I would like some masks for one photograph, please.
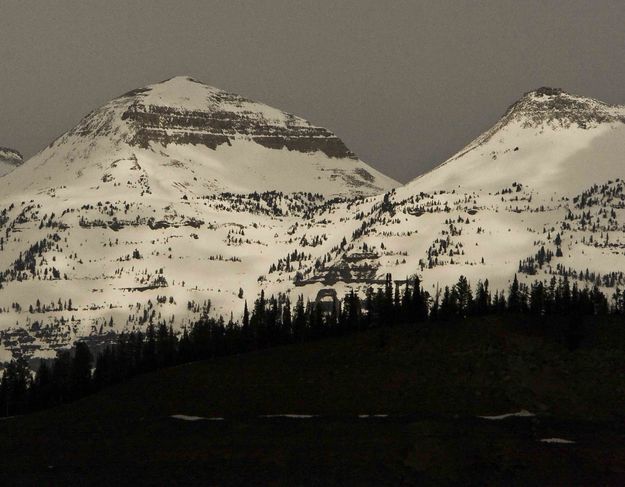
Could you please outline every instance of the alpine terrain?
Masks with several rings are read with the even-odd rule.
[[[290,114],[198,82],[188,77],[177,77],[127,93],[87,115],[82,121],[16,170],[0,179],[0,297],[0,360],[6,361],[16,354],[31,357],[51,357],[81,336],[106,341],[113,333],[162,320],[179,328],[208,313],[241,314],[245,299],[254,299],[271,263],[295,250],[312,259],[309,249],[320,246],[322,238],[312,235],[307,243],[307,228],[314,228],[312,214],[332,198],[352,198],[380,194],[398,184],[359,160],[334,133]],[[275,290],[288,290],[293,282],[279,278]]]
[[[433,297],[464,274],[476,286],[478,279],[489,280],[491,290],[507,290],[515,275],[528,281],[567,277],[577,281],[580,287],[595,286],[613,289],[625,286],[625,107],[608,105],[599,101],[569,94],[559,89],[542,88],[526,94],[509,108],[498,123],[437,168],[382,196],[355,204],[335,204],[332,211],[346,213],[351,222],[359,221],[358,229],[348,233],[346,245],[326,258],[327,263],[314,271],[315,279],[329,283],[339,275],[351,280],[364,271],[371,278],[391,273],[398,280],[418,272]]]
[[[491,290],[507,290],[516,275],[520,283],[566,277],[579,285],[612,289],[625,285],[625,173],[625,109],[547,87],[525,94],[494,126],[437,168],[402,187],[362,162],[334,134],[294,116],[180,76],[124,95],[95,111],[37,155],[0,180],[0,275],[2,360],[21,354],[29,358],[50,357],[79,337],[105,342],[120,331],[140,329],[150,322],[165,322],[179,330],[208,313],[236,319],[261,291],[295,302],[299,296],[313,300],[320,295],[341,297],[351,289],[364,294],[369,287],[384,283],[390,273],[398,285],[419,274],[433,299],[463,274],[474,286],[487,279]]]

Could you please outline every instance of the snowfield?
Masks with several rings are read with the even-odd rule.
[[[382,282],[389,272],[399,285],[418,273],[432,296],[465,274],[474,286],[478,279],[488,279],[491,291],[507,289],[516,273],[521,281],[567,276],[581,286],[624,287],[625,279],[625,109],[546,88],[529,93],[509,109],[500,122],[438,168],[401,187],[355,157],[334,134],[294,116],[185,78],[175,78],[122,96],[88,115],[73,129],[0,180],[0,361],[23,355],[29,358],[51,357],[81,336],[95,345],[111,340],[121,331],[141,328],[150,322],[167,322],[179,330],[207,314],[239,319],[246,301],[250,307],[260,291],[314,300],[320,290],[334,288],[340,298],[352,289],[361,292]]]

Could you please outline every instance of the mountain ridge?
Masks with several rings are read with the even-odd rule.
[[[260,292],[296,302],[299,296],[314,302],[319,291],[332,287],[339,297],[382,285],[390,273],[400,286],[419,274],[428,284],[431,297],[465,275],[473,285],[488,278],[492,290],[506,290],[517,273],[522,286],[537,279],[569,278],[580,286],[597,286],[607,289],[625,285],[625,274],[614,270],[622,267],[625,245],[625,187],[623,173],[625,126],[617,117],[580,127],[578,123],[558,123],[527,124],[515,117],[533,103],[552,111],[552,99],[570,96],[552,88],[533,91],[498,123],[458,154],[431,172],[390,191],[359,185],[358,162],[351,157],[333,158],[319,150],[311,154],[285,148],[271,149],[250,139],[274,127],[308,127],[307,122],[276,110],[218,96],[206,102],[233,107],[226,124],[228,141],[213,148],[161,139],[191,133],[204,116],[149,108],[155,106],[198,107],[197,98],[221,93],[187,79],[174,78],[173,84],[181,83],[197,91],[184,94],[165,85],[127,94],[102,107],[43,152],[0,181],[7,188],[0,200],[0,285],[4,305],[0,318],[0,358],[24,353],[31,357],[49,357],[81,336],[100,342],[121,331],[142,329],[150,322],[165,323],[179,330],[209,313],[236,319]],[[272,155],[260,173],[246,163],[256,155]],[[621,111],[590,101],[590,109],[619,116]],[[231,127],[260,113],[248,126],[252,136]],[[583,118],[585,101],[571,105],[571,111]],[[131,143],[137,129],[148,138]],[[134,102],[132,113],[120,120]],[[341,164],[352,169],[341,173]]]

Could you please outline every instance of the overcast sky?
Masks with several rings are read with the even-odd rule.
[[[252,1],[150,0],[0,0],[0,145],[14,147],[30,157],[80,120],[85,114],[123,92],[177,75],[188,75],[215,86],[247,96],[301,116],[336,132],[363,160],[400,181],[407,181],[441,162],[495,122],[507,107],[525,92],[545,84],[613,103],[625,103],[625,0],[565,0],[422,1],[380,0],[331,1],[259,0]]]

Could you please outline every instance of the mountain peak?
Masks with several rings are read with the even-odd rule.
[[[571,94],[559,88],[542,87],[526,93],[510,107],[496,124],[476,138],[460,151],[433,170],[415,179],[411,185],[421,190],[466,188],[495,191],[514,181],[537,189],[571,195],[594,182],[598,184],[622,175],[622,155],[625,149],[625,106],[612,106],[596,99]]]
[[[509,107],[498,125],[506,125],[514,121],[520,122],[525,128],[547,125],[553,128],[577,126],[578,128],[587,129],[603,123],[625,122],[625,106],[613,106],[595,99],[571,94],[560,88],[542,87],[526,93],[519,100]]]
[[[165,198],[183,192],[244,192],[266,190],[288,192],[316,192],[329,196],[368,196],[377,194],[396,186],[396,182],[366,165],[333,133],[304,119],[265,104],[202,83],[188,76],[177,76],[166,80],[127,92],[88,114],[72,129],[31,160],[39,166],[37,177],[28,181],[28,186],[46,191],[54,184],[62,186],[63,172],[70,171],[72,176],[65,174],[65,180],[77,179],[80,183],[104,189],[102,182],[124,187],[131,192],[146,192],[148,186],[161,190]],[[141,172],[141,184],[128,185],[129,175],[119,169],[127,163],[133,168],[130,177]]]
[[[544,86],[526,93],[526,95],[532,95],[536,97],[549,96],[558,96],[564,94],[566,94],[562,88],[556,88]]]
[[[149,85],[141,90],[148,99],[149,102],[159,103],[168,102],[179,103],[184,100],[188,103],[182,103],[182,106],[194,108],[187,102],[192,101],[199,105],[195,108],[205,105],[207,98],[212,94],[221,93],[225,93],[224,91],[209,85],[189,76],[176,76],[157,83]],[[154,99],[160,95],[168,95],[172,99]]]
[[[172,82],[179,83],[190,82],[203,84],[205,84],[201,82],[190,76],[186,75],[178,75],[173,77],[172,77],[162,81],[162,82],[158,83],[160,84]]]

